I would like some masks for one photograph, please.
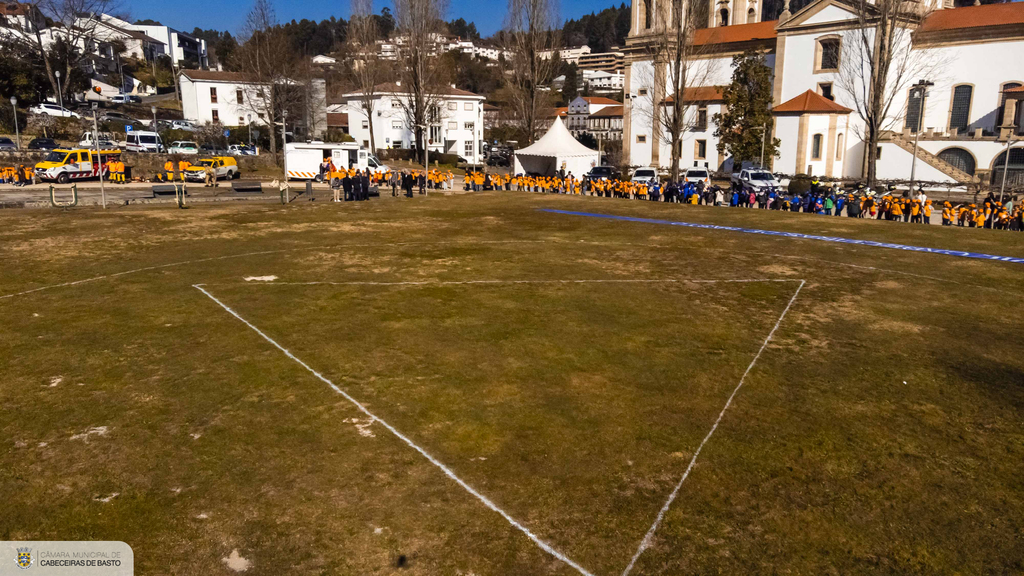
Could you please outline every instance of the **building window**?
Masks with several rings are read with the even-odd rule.
[[[215,104],[218,103],[217,88],[215,87],[211,87],[210,90],[210,101]]]
[[[816,48],[816,60],[815,72],[835,72],[839,70],[840,56],[840,39],[836,37],[826,37],[818,40]]]
[[[949,148],[937,154],[938,158],[944,161],[967,174],[974,175],[976,167],[976,163],[972,154],[967,150],[960,148]]]
[[[835,160],[842,160],[843,152],[843,142],[844,138],[842,133],[837,135],[836,148],[836,153]]]
[[[695,127],[696,131],[700,131],[702,132],[707,130],[707,108],[704,106],[700,106],[697,111],[697,115]]]
[[[219,114],[218,110],[214,109],[215,110],[211,110],[211,112],[212,122],[216,123],[219,122]]]
[[[720,11],[720,17],[719,26],[729,26],[729,10],[726,8],[722,8]]]
[[[394,109],[398,109],[402,107],[401,102],[401,101],[397,99],[393,99],[391,102],[391,108]]]
[[[653,24],[653,13],[652,4],[655,0],[644,0],[642,3],[643,18],[644,28],[648,29],[652,28]]]
[[[920,127],[919,125],[923,114],[924,95],[922,90],[910,89],[908,97],[907,111],[905,121],[905,127],[915,133],[919,131]]]
[[[449,102],[447,105],[447,109],[450,111],[457,111],[459,105],[455,102]]]
[[[362,146],[364,147],[362,148],[368,149],[370,145],[368,140],[363,140]]]
[[[473,111],[474,109],[474,105],[473,103],[467,102],[468,103],[464,103],[464,110],[467,111]]]
[[[401,130],[403,127],[403,122],[399,120],[393,120],[392,123],[392,128],[395,129]]]
[[[236,89],[236,100],[238,104],[243,104],[243,91],[240,89]]]
[[[965,84],[954,87],[950,112],[949,129],[956,129],[958,133],[962,134],[968,131],[973,91],[973,86]]]
[[[429,128],[429,143],[437,143],[441,141],[440,130],[441,132],[441,127],[438,125],[430,125]]]
[[[262,88],[258,89],[257,88],[256,94],[258,98],[262,98],[264,97],[264,93],[262,89]]]
[[[361,122],[361,126],[363,130],[365,130],[369,129],[369,124],[368,120],[362,120]]]
[[[646,96],[648,94],[648,90],[646,88],[642,88],[638,90],[638,95],[642,97],[642,96]]]
[[[458,122],[452,121],[450,121],[446,124],[448,124],[448,130],[458,130]]]
[[[833,84],[830,82],[818,83],[818,91],[820,95],[829,100],[834,100],[833,88]]]
[[[636,137],[636,141],[639,145],[640,144],[646,143],[646,135],[637,135]]]
[[[240,116],[238,118],[238,126],[240,126],[244,125],[244,118]]]
[[[1000,107],[998,113],[999,120],[996,127],[998,127],[1013,123],[1015,119],[1013,118],[1008,119],[1004,118],[1005,108],[1007,97],[1005,91],[1022,86],[1021,82],[1007,82],[1001,86],[1001,94]],[[1018,105],[1018,114],[1020,109]]]
[[[752,7],[748,9],[747,16],[747,22],[748,24],[752,23],[756,23],[756,13],[755,9]]]
[[[464,147],[464,152],[467,157],[471,157],[474,151],[473,140],[466,140]]]
[[[823,138],[822,134],[815,134],[812,138],[812,160],[820,160],[822,155],[822,146]]]
[[[465,122],[464,125],[464,129],[468,131],[474,131],[475,129],[475,122]]]
[[[705,159],[707,151],[707,144],[706,140],[701,139],[695,141],[695,159]]]

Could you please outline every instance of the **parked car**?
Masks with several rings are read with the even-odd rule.
[[[61,117],[80,118],[80,115],[66,108],[56,104],[47,102],[43,102],[41,103],[29,108],[29,113]]]
[[[647,182],[656,181],[658,177],[656,169],[651,167],[644,167],[640,168],[637,168],[633,173],[631,180],[633,182]]]
[[[128,102],[135,103],[142,103],[142,100],[140,96],[134,95],[127,95]]]
[[[110,97],[110,104],[123,104],[127,103],[131,101],[128,95],[120,94]]]
[[[683,182],[691,182],[695,184],[702,181],[706,188],[710,184],[710,176],[706,168],[689,168],[684,173],[682,179]]]
[[[197,143],[192,141],[173,141],[166,152],[173,154],[199,154],[199,147]]]
[[[0,150],[16,150],[17,148],[16,143],[9,138],[3,137],[5,138],[0,138]]]
[[[186,169],[185,174],[186,179],[190,181],[201,182],[205,182],[205,170],[206,166],[212,166],[215,172],[216,179],[236,179],[241,175],[235,159],[229,156],[217,156],[209,158],[203,158],[194,163],[191,168]]]
[[[586,176],[589,180],[617,180],[621,177],[619,172],[614,166],[597,166],[592,168]]]
[[[731,177],[732,186],[735,188],[749,188],[755,191],[759,191],[763,189],[781,189],[781,183],[775,178],[773,174],[763,169],[754,168],[750,169],[744,169],[737,173],[733,173]]]
[[[109,112],[105,112],[98,120],[106,122],[112,121],[116,121],[128,123],[134,123],[137,121],[125,114],[118,112],[111,111]]]
[[[171,120],[170,123],[170,128],[175,130],[179,130],[193,132],[196,130],[196,126],[192,122],[185,120]]]
[[[255,148],[250,146],[233,144],[229,145],[227,150],[228,154],[235,156],[250,155],[255,155],[256,153]]]
[[[28,149],[33,150],[53,150],[59,148],[59,146],[53,139],[47,138],[34,138],[28,145]]]

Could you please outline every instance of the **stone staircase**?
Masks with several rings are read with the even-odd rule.
[[[918,159],[924,162],[960,183],[966,184],[975,183],[979,181],[976,177],[969,174],[957,168],[933,154],[923,149],[919,146],[917,150],[917,155]],[[912,137],[908,137],[900,133],[891,131],[883,131],[880,135],[880,142],[891,142],[899,146],[913,155],[914,153],[914,142]]]

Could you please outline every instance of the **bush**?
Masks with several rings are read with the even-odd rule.
[[[38,135],[56,139],[68,140],[73,139],[77,141],[78,138],[85,129],[87,123],[91,130],[91,122],[86,123],[84,120],[77,118],[58,117],[42,114],[34,114],[29,116],[27,130]]]

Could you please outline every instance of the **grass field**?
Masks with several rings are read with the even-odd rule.
[[[1024,257],[1024,235],[755,211],[498,192],[347,204],[253,205],[0,212],[0,525],[0,540],[124,540],[134,548],[137,574],[353,574],[601,574],[793,573],[1010,574],[1024,571],[1024,342],[1021,336],[1024,266],[878,248],[590,218],[537,211],[552,208],[832,235]]]

